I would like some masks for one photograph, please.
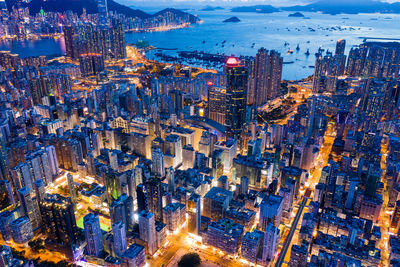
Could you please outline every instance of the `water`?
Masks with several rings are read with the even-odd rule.
[[[199,11],[195,12],[204,22],[187,28],[166,32],[136,33],[127,35],[127,41],[134,44],[138,40],[148,40],[151,45],[163,48],[176,48],[180,50],[196,50],[214,53],[223,53],[229,55],[255,55],[260,47],[277,50],[284,58],[285,63],[293,60],[294,64],[285,64],[283,68],[283,78],[291,80],[301,79],[312,74],[314,70],[309,67],[315,64],[315,53],[320,46],[334,52],[337,39],[345,38],[347,42],[347,53],[350,46],[360,44],[363,40],[358,37],[374,37],[397,38],[398,34],[397,26],[400,21],[400,15],[377,14],[339,15],[334,16],[317,13],[302,13],[311,19],[295,18],[288,18],[289,11],[269,14],[243,13],[234,13],[227,10],[218,11],[206,12]],[[236,15],[241,21],[237,23],[225,23],[221,21]],[[329,31],[324,28],[341,26],[344,30]],[[175,55],[177,51],[163,50],[164,54]],[[289,48],[294,51],[291,55],[286,54]],[[308,47],[311,55],[307,57],[305,53]],[[298,43],[301,51],[295,51]],[[223,48],[220,43],[227,40]],[[157,59],[152,53],[149,57]],[[308,27],[313,28],[315,32],[310,31]],[[291,44],[285,47],[284,42]],[[351,26],[356,30],[350,30]],[[250,48],[254,42],[254,48]]]
[[[0,50],[7,50],[13,53],[18,54],[23,58],[33,56],[39,56],[43,55],[50,56],[59,56],[65,54],[65,46],[64,39],[62,38],[55,39],[51,38],[46,38],[38,40],[22,40],[0,41]]]
[[[176,48],[180,50],[199,50],[214,53],[222,53],[230,55],[255,55],[260,46],[269,49],[274,49],[281,53],[285,62],[293,61],[293,64],[285,64],[283,68],[283,78],[291,80],[301,79],[312,74],[314,69],[308,67],[315,64],[315,53],[320,46],[331,51],[335,49],[336,40],[343,38],[347,40],[347,53],[351,46],[359,44],[363,41],[362,37],[398,38],[398,26],[400,22],[400,15],[388,14],[365,14],[353,15],[343,14],[334,16],[317,13],[302,13],[311,19],[295,18],[288,18],[289,11],[269,14],[243,13],[233,13],[228,10],[221,10],[208,12],[188,10],[193,14],[197,14],[204,22],[187,28],[164,32],[140,33],[128,33],[126,38],[128,43],[135,43],[139,40],[147,40],[153,46],[164,48]],[[10,50],[14,53],[18,53],[23,57],[29,56],[62,54],[65,50],[62,38],[57,40],[47,39],[36,41],[17,41],[0,43],[0,50]],[[225,23],[221,21],[236,15],[242,22],[236,23]],[[176,50],[166,50],[162,53],[176,55]],[[336,27],[341,26],[343,30],[326,30],[326,28]],[[291,55],[286,54],[289,48],[295,51]],[[305,53],[308,47],[311,55],[307,57]],[[154,51],[148,54],[149,58],[154,58]],[[221,48],[221,42],[226,40],[225,46]],[[300,47],[300,52],[295,50],[298,43]],[[284,47],[285,41],[291,45]],[[309,27],[315,30],[315,32],[309,31]],[[254,48],[250,47],[255,43]]]

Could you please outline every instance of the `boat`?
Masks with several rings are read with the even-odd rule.
[[[310,54],[310,52],[308,48],[307,51],[305,53],[306,56],[309,56]]]
[[[203,45],[206,41],[204,40],[202,41]]]
[[[284,46],[288,46],[289,44],[289,42],[288,44],[285,40]]]
[[[294,51],[289,48],[287,52],[287,54],[292,54]]]
[[[297,52],[298,51],[300,50],[299,43],[296,48]]]
[[[286,61],[288,62],[283,62],[283,64],[293,64],[295,62],[293,61]]]
[[[310,65],[309,68],[315,68],[315,66]]]

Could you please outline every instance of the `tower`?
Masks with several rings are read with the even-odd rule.
[[[100,222],[98,214],[90,213],[84,216],[84,218],[83,225],[84,223],[84,228],[86,243],[87,243],[86,248],[87,254],[93,256],[99,256],[103,250],[103,245],[102,234],[100,226]]]
[[[227,61],[225,67],[225,72],[227,76],[226,101],[225,126],[226,124],[226,137],[238,139],[243,130],[243,127],[245,123],[245,116],[247,100],[247,78],[248,74],[246,69],[241,63],[238,58],[230,57]]]

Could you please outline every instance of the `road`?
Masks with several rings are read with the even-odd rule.
[[[293,236],[297,228],[299,222],[303,215],[304,208],[305,208],[308,202],[308,198],[304,197],[303,198],[303,199],[296,214],[295,218],[292,224],[288,235],[286,239],[280,254],[276,262],[275,266],[280,267],[284,262],[287,253],[289,248],[291,245]]]

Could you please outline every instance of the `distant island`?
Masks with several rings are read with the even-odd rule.
[[[333,1],[321,0],[310,4],[304,5],[300,5],[285,7],[278,8],[270,5],[265,5],[245,6],[235,7],[230,10],[233,12],[244,12],[267,13],[271,13],[283,11],[310,12],[321,12],[325,14],[329,14],[333,15],[340,14],[379,13],[386,14],[384,13],[390,14],[388,13],[400,14],[400,2],[390,3],[372,0],[337,0]]]
[[[271,13],[278,12],[281,10],[277,8],[270,5],[256,5],[254,6],[244,6],[236,7],[231,9],[232,12],[248,12],[265,13]]]
[[[347,14],[370,13],[400,13],[400,3],[389,3],[371,0],[338,0],[334,1],[320,1],[310,4],[303,6],[299,5],[290,7],[285,7],[281,10],[291,11],[308,12],[320,12],[333,15],[340,14]]]
[[[289,14],[288,17],[305,17],[302,13],[298,12],[294,12],[296,13]]]
[[[240,22],[240,19],[234,16],[234,17],[229,18],[223,21],[224,22]]]
[[[199,10],[202,11],[211,11],[222,10],[225,8],[218,6],[215,7],[211,6],[207,6],[202,9]]]

